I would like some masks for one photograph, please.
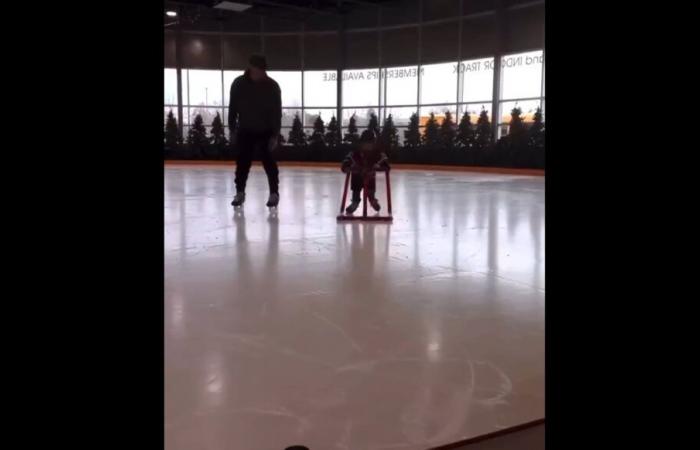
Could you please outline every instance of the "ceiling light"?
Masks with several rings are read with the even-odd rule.
[[[221,9],[238,12],[242,12],[252,7],[250,6],[252,5],[243,3],[227,1],[222,1],[214,6],[214,8]]]

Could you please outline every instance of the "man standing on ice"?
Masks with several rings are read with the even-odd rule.
[[[264,56],[254,55],[249,58],[249,66],[245,73],[234,80],[230,89],[230,96],[228,122],[232,140],[238,146],[238,153],[235,183],[237,192],[231,204],[235,207],[240,207],[245,201],[245,189],[254,154],[258,150],[268,181],[270,193],[267,207],[277,207],[279,200],[278,186],[279,181],[277,164],[271,153],[279,144],[282,111],[281,106],[281,91],[277,82],[267,76],[267,64]]]

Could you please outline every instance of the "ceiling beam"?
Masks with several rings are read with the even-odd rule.
[[[304,13],[318,14],[334,16],[340,16],[340,14],[334,12],[322,10],[320,9],[310,8],[292,5],[269,0],[255,0],[251,3],[254,5],[261,5],[277,7],[296,11]]]
[[[209,6],[198,3],[175,0],[167,0],[166,4],[181,6],[185,8],[198,9],[200,13],[206,11],[206,12],[215,14],[216,15],[208,18],[212,19],[225,20],[236,15],[241,15],[251,17],[261,17],[270,18],[288,21],[296,23],[300,23],[301,19],[297,16],[292,17],[289,15],[283,13],[292,11],[283,11],[280,9],[270,11],[276,11],[277,13],[273,14],[266,11],[257,11],[254,9],[238,12],[213,8],[213,6]],[[218,0],[211,2],[211,5],[218,3]],[[251,2],[251,6],[255,5]]]
[[[364,6],[379,7],[381,6],[381,2],[372,2],[357,0],[342,0],[343,2],[348,3],[360,5]]]

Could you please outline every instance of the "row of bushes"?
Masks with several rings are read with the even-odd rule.
[[[367,128],[378,134],[389,154],[390,161],[402,163],[464,165],[533,168],[544,168],[545,154],[545,130],[541,109],[536,110],[532,124],[523,122],[521,109],[517,107],[512,110],[508,134],[492,143],[492,127],[486,111],[482,110],[476,124],[472,123],[469,114],[465,113],[458,124],[454,123],[450,113],[439,123],[432,112],[422,132],[419,126],[419,116],[414,113],[404,134],[404,145],[399,145],[398,132],[390,115],[386,118],[384,126],[380,128],[376,115],[372,114]],[[287,138],[280,136],[283,144],[276,154],[277,159],[283,161],[340,161],[359,138],[359,132],[354,115],[350,120],[345,136],[341,136],[340,128],[334,116],[327,126],[319,116],[316,120],[311,134],[307,136],[297,115]],[[213,121],[211,131],[208,136],[201,115],[196,117],[184,143],[180,143],[177,122],[171,111],[165,126],[165,159],[236,159],[237,149],[229,143],[220,117],[218,113]]]

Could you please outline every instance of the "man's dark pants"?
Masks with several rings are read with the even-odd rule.
[[[238,154],[235,183],[237,192],[245,192],[246,183],[255,152],[259,151],[261,160],[268,179],[270,193],[278,193],[279,175],[278,167],[272,155],[271,149],[268,146],[273,133],[267,132],[252,132],[239,130],[237,140]]]

